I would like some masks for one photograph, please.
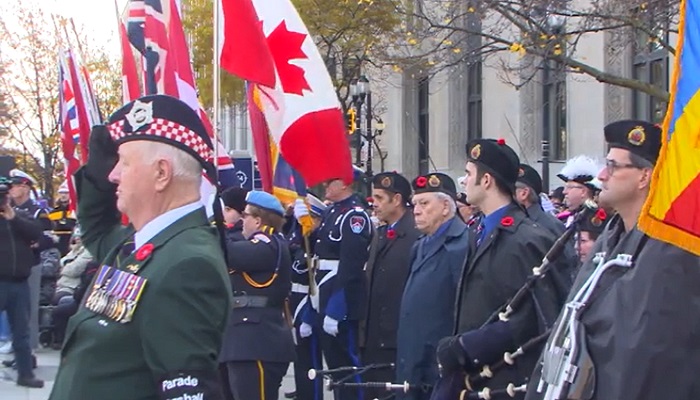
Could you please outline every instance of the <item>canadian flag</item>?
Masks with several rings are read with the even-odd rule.
[[[301,174],[309,187],[331,179],[341,179],[348,183],[352,182],[353,173],[349,147],[345,132],[345,126],[340,104],[324,62],[306,27],[290,0],[219,0],[222,44],[220,51],[221,66],[229,72],[255,84],[259,92],[258,98],[271,135],[288,163]]]

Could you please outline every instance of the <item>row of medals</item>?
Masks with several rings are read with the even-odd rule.
[[[86,308],[94,312],[103,315],[115,321],[122,323],[126,323],[131,321],[141,294],[147,281],[145,278],[103,264],[96,277],[92,290],[85,303]]]

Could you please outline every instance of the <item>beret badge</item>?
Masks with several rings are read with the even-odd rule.
[[[523,168],[519,168],[518,172],[518,176],[521,177],[523,177],[525,173],[524,169]]]
[[[151,102],[143,102],[136,100],[128,114],[125,116],[131,127],[133,132],[137,131],[140,128],[145,125],[149,124],[153,122],[153,108]]]
[[[471,149],[470,154],[471,158],[476,160],[477,159],[478,159],[481,153],[481,148],[480,144],[477,144]]]
[[[392,181],[391,177],[387,176],[383,178],[380,183],[382,187],[387,188],[391,187],[392,183]]]
[[[432,175],[429,177],[428,184],[428,185],[434,188],[436,188],[440,186],[440,180],[436,175]]]
[[[643,127],[637,126],[629,132],[627,136],[628,142],[633,145],[637,146],[641,146],[644,142],[646,138],[646,135]]]

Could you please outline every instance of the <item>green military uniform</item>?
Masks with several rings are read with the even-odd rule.
[[[231,304],[231,291],[224,257],[216,231],[208,222],[203,206],[175,220],[134,252],[125,249],[133,241],[134,228],[121,226],[114,194],[97,181],[88,166],[76,174],[79,198],[79,212],[83,243],[102,264],[78,311],[69,321],[59,371],[49,400],[124,400],[187,399],[198,400],[221,399],[217,360]],[[100,300],[98,284],[111,275],[105,284],[108,292],[115,281],[114,297],[102,297],[105,307],[95,306],[95,299]],[[123,312],[125,303],[114,300],[133,300],[136,304],[133,313]],[[140,292],[133,290],[132,284],[144,288]],[[158,106],[157,99],[153,103],[155,110]],[[116,278],[127,277],[125,281]]]

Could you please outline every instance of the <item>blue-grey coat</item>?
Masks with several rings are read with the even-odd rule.
[[[396,364],[397,382],[407,381],[412,385],[433,385],[438,377],[436,350],[439,340],[453,333],[454,325],[454,309],[457,288],[468,249],[468,230],[466,224],[460,219],[455,217],[445,233],[433,239],[424,236],[415,243],[411,251],[411,267],[403,295],[400,311],[399,325],[397,335],[397,360]],[[426,391],[411,391],[404,399],[429,399],[430,393]]]

